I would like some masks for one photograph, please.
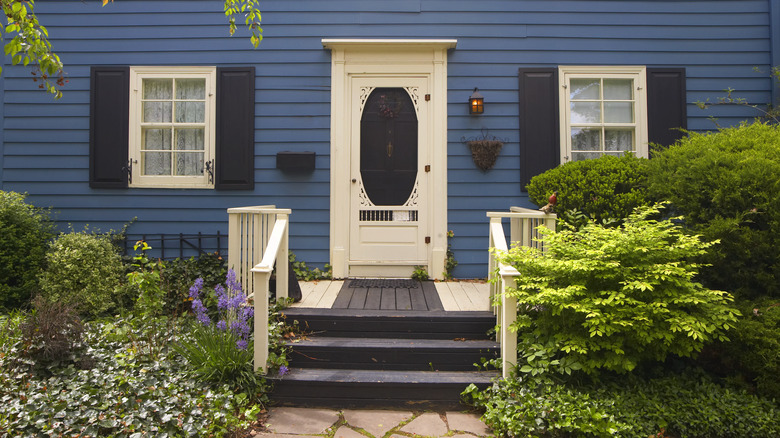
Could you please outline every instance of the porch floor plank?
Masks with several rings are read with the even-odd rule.
[[[322,297],[318,303],[317,307],[329,308],[332,307],[344,283],[344,281],[331,281]]]
[[[469,281],[429,282],[423,282],[422,291],[390,288],[356,288],[352,291],[363,290],[351,305],[354,292],[341,291],[344,281],[318,280],[320,281],[300,281],[302,296],[301,302],[292,304],[292,307],[313,308],[338,308],[343,309],[356,308],[359,304],[361,309],[374,310],[384,309],[389,310],[409,310],[434,311],[438,310],[451,311],[490,311],[489,285],[486,283]]]
[[[313,290],[315,286],[316,282],[308,281],[299,281],[299,285],[301,289],[302,295],[301,303],[302,302],[303,302]]]
[[[424,291],[423,289],[422,293],[411,293],[410,296],[411,302],[411,306],[412,310],[436,310],[434,309],[429,309],[428,305],[427,305]]]
[[[363,309],[365,306],[366,299],[368,292],[368,288],[356,288],[353,292],[352,297],[349,304],[349,309]]]
[[[468,311],[477,310],[474,304],[469,296],[465,290],[464,291],[463,283],[457,282],[446,282],[456,300],[461,310]]]
[[[322,297],[332,282],[330,281],[318,281],[312,290],[300,303],[301,307],[317,307]]]
[[[486,283],[463,282],[461,284],[474,305],[476,310],[490,310],[491,307],[489,293],[489,285]]]
[[[377,310],[381,308],[381,304],[382,288],[370,288],[367,295],[365,304],[364,309]]]
[[[396,300],[396,310],[412,310],[412,307],[410,295],[410,289],[395,288]]]
[[[387,288],[382,288],[381,297],[381,304],[380,309],[387,310],[395,310],[396,306],[395,289]]]
[[[343,309],[349,308],[349,303],[351,299],[354,292],[354,288],[345,288],[339,295],[334,302],[332,308]]]
[[[435,286],[445,311],[457,311],[461,310],[461,309],[451,291],[448,285],[447,287],[448,282],[441,282],[443,283],[436,282]]]

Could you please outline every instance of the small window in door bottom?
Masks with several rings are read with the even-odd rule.
[[[416,222],[418,219],[418,211],[405,211],[383,210],[361,210],[359,215],[360,221],[369,222]]]

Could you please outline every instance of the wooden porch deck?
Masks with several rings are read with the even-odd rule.
[[[485,281],[449,281],[445,282],[435,282],[434,284],[440,300],[445,311],[490,311],[489,286]],[[343,280],[321,280],[317,281],[299,281],[302,293],[302,300],[292,305],[293,308],[332,308],[340,290],[344,284]]]

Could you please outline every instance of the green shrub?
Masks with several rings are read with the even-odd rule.
[[[62,234],[55,240],[46,258],[48,266],[41,279],[42,295],[51,301],[59,301],[76,305],[80,314],[94,317],[116,308],[118,301],[115,295],[119,289],[120,279],[124,270],[119,253],[106,236],[83,232]]]
[[[725,331],[732,327],[738,312],[730,306],[731,298],[726,292],[711,290],[692,280],[700,265],[689,261],[713,245],[683,233],[680,227],[669,222],[648,219],[659,214],[659,207],[639,207],[617,228],[603,227],[592,222],[578,231],[544,232],[546,252],[526,247],[514,247],[507,253],[498,254],[500,261],[516,268],[520,274],[516,279],[517,288],[510,288],[507,293],[517,299],[518,317],[513,327],[518,330],[519,350],[528,359],[526,364],[520,364],[520,372],[545,372],[535,360],[540,357],[546,358],[548,366],[567,373],[580,368],[591,373],[602,368],[619,372],[630,371],[642,361],[662,361],[670,354],[686,357],[695,355],[708,342],[725,338]]]
[[[755,123],[704,134],[691,133],[675,145],[655,154],[649,162],[648,191],[654,199],[670,201],[676,213],[685,216],[685,226],[693,233],[702,235],[705,240],[720,240],[720,244],[702,260],[712,266],[702,270],[702,280],[710,287],[729,291],[740,297],[752,298],[767,294],[780,298],[780,186],[780,126]]]
[[[46,211],[25,203],[25,195],[13,192],[0,191],[0,308],[16,308],[23,305],[29,301],[32,293],[38,289],[38,278],[44,268],[46,251],[49,241],[53,236],[53,226],[49,219]]]
[[[646,161],[629,154],[621,157],[605,155],[597,159],[571,162],[549,170],[532,178],[527,187],[530,200],[540,206],[547,204],[549,197],[554,191],[558,192],[555,211],[561,213],[570,210],[577,210],[600,221],[606,219],[622,219],[628,216],[634,208],[647,204],[646,197]]]
[[[718,385],[701,372],[688,371],[683,374],[644,379],[631,375],[619,377],[613,381],[582,385],[545,381],[516,379],[498,380],[488,389],[480,391],[472,385],[463,394],[466,401],[484,410],[483,420],[498,435],[546,437],[644,437],[711,438],[780,437],[780,411],[771,401]]]
[[[731,342],[718,342],[706,348],[699,361],[713,372],[743,384],[756,393],[780,401],[780,333],[780,302],[768,300],[760,303],[745,302],[740,306],[743,316],[735,323],[735,329],[730,333]]]
[[[193,257],[186,259],[177,259],[165,262],[162,266],[161,275],[162,286],[166,293],[165,300],[165,311],[170,314],[180,314],[190,309],[189,289],[197,278],[202,278],[204,282],[204,289],[213,290],[216,285],[223,282],[227,274],[227,268],[225,260],[217,253],[201,255],[197,258]]]

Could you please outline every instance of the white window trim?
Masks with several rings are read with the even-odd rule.
[[[633,79],[635,83],[635,119],[636,129],[635,134],[636,156],[645,158],[649,156],[648,141],[647,110],[646,66],[559,66],[559,93],[561,154],[560,159],[562,164],[571,161],[570,110],[569,87],[569,80],[573,78],[589,78],[593,77],[608,78]]]
[[[212,161],[215,156],[216,98],[216,66],[192,66],[188,67],[170,66],[139,66],[130,68],[129,146],[128,151],[132,166],[132,182],[128,187],[153,188],[196,188],[209,189],[214,188],[213,178],[209,179],[209,173],[205,171],[202,176],[145,176],[141,174],[141,130],[142,108],[140,104],[142,85],[142,80],[146,78],[206,78],[206,89],[204,147],[205,147],[204,164]]]

